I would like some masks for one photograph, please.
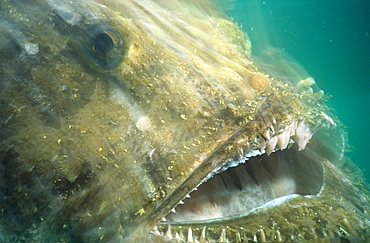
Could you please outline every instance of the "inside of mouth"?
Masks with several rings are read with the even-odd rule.
[[[191,193],[189,197],[184,200],[182,204],[177,205],[174,210],[165,217],[166,221],[171,223],[180,222],[191,222],[229,217],[234,217],[245,215],[252,210],[268,203],[277,198],[289,195],[317,195],[320,191],[323,185],[323,169],[320,163],[317,162],[317,156],[315,156],[315,138],[305,149],[300,152],[297,144],[293,144],[290,148],[273,152],[270,155],[264,154],[248,158],[236,166],[214,175],[208,180]]]

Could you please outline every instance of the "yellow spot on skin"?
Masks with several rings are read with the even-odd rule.
[[[262,92],[266,90],[269,86],[270,84],[269,80],[267,76],[261,73],[253,73],[249,80],[249,83],[253,89],[257,90],[258,92]]]
[[[144,208],[142,208],[138,210],[135,214],[135,215],[139,215],[142,216],[145,212]]]

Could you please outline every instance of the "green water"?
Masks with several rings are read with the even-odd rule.
[[[350,150],[347,154],[362,170],[368,182],[370,181],[370,0],[286,0],[235,0],[223,1],[224,7],[229,15],[233,17],[249,35],[252,40],[252,49],[254,46],[254,54],[258,56],[264,49],[272,46],[294,58],[305,70],[310,76],[314,77],[319,87],[332,97],[328,100],[327,104],[334,109],[333,113],[347,126]]]

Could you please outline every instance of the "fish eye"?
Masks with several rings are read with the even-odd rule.
[[[122,61],[124,54],[125,44],[123,39],[120,33],[116,30],[112,28],[105,26],[101,26],[97,27],[94,27],[92,31],[90,31],[89,36],[88,44],[86,50],[87,56],[92,63],[101,67],[110,69],[114,69]]]
[[[93,48],[96,52],[103,53],[109,53],[114,47],[114,41],[111,36],[107,33],[101,33],[96,36],[96,37],[93,44]]]

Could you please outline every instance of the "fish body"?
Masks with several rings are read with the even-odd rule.
[[[343,127],[321,100],[322,91],[312,89],[314,82],[309,76],[301,80],[273,75],[252,60],[250,39],[214,5],[206,1],[105,1],[1,0],[0,5],[0,57],[0,125],[0,242],[113,242],[198,241],[202,242],[289,241],[344,239],[359,241],[369,239],[369,191],[359,176],[358,170],[345,155],[346,139]]]

